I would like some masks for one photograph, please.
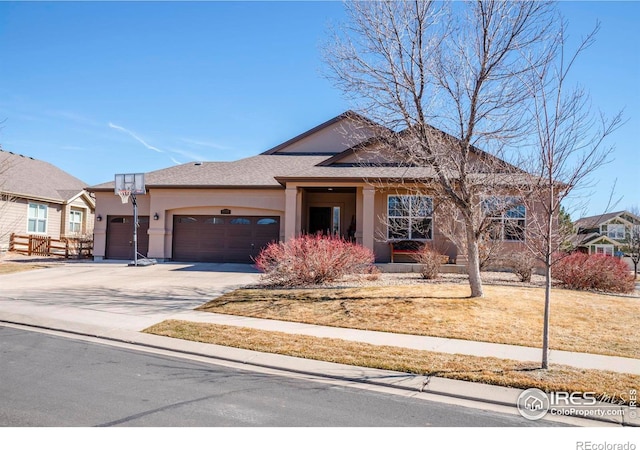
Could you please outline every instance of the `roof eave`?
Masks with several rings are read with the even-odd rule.
[[[278,189],[276,190],[282,189],[280,185],[273,184],[271,185],[146,185],[146,190],[157,189],[196,189],[200,190],[207,189]],[[87,190],[91,192],[114,192],[115,196],[114,188],[101,187],[103,188],[88,188]]]
[[[38,201],[42,202],[53,203],[62,205],[68,202],[61,199],[57,199],[29,194],[12,192],[7,191],[3,191],[2,194],[7,196],[13,199],[22,199]]]

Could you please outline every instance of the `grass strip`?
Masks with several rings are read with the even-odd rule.
[[[545,391],[596,392],[601,399],[621,403],[628,401],[630,389],[640,389],[640,375],[627,374],[608,371],[589,370],[554,364],[547,370],[541,370],[536,362],[524,362],[488,357],[482,357],[414,350],[390,346],[381,346],[329,338],[321,338],[277,332],[271,332],[242,327],[173,320],[167,320],[143,330],[147,333],[192,341],[343,364],[455,379],[523,389],[536,387]]]
[[[533,347],[539,347],[542,342],[544,290],[540,288],[486,285],[484,298],[469,298],[469,286],[452,284],[415,284],[408,285],[344,288],[286,289],[239,289],[225,294],[197,308],[201,311],[329,326],[441,337]],[[552,349],[633,358],[640,358],[640,298],[622,297],[554,288],[551,299],[550,340]]]

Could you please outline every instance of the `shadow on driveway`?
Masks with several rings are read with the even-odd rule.
[[[216,272],[239,273],[260,273],[258,269],[253,264],[227,263],[193,263],[185,267],[181,267],[169,270],[175,271],[194,272]],[[175,263],[177,265],[183,266],[190,263]],[[170,265],[174,263],[162,263]]]

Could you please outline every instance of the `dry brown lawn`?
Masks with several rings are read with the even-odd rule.
[[[7,274],[37,269],[46,268],[47,266],[40,264],[23,263],[9,262],[0,262],[0,274]]]
[[[425,375],[429,375],[524,389],[535,386],[545,391],[596,392],[603,398],[622,403],[628,396],[630,389],[640,389],[640,376],[606,371],[585,370],[554,364],[546,371],[533,364],[488,357],[481,357],[413,350],[388,346],[379,346],[342,340],[264,331],[240,327],[169,320],[143,330],[148,333],[176,338],[311,359]]]
[[[415,284],[370,287],[296,289],[239,289],[217,298],[198,308],[202,311],[332,326],[482,341],[536,347],[541,347],[544,298],[544,289],[515,286],[484,285],[485,297],[480,299],[469,298],[469,286],[460,284]],[[614,296],[587,292],[553,289],[551,304],[550,339],[552,349],[636,358],[640,357],[640,298]]]

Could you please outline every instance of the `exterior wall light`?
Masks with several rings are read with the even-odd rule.
[[[154,213],[153,219],[157,221],[158,219],[159,221],[159,215],[156,211],[156,213]]]
[[[98,222],[102,221],[102,216],[99,214],[96,218],[96,219]]]

